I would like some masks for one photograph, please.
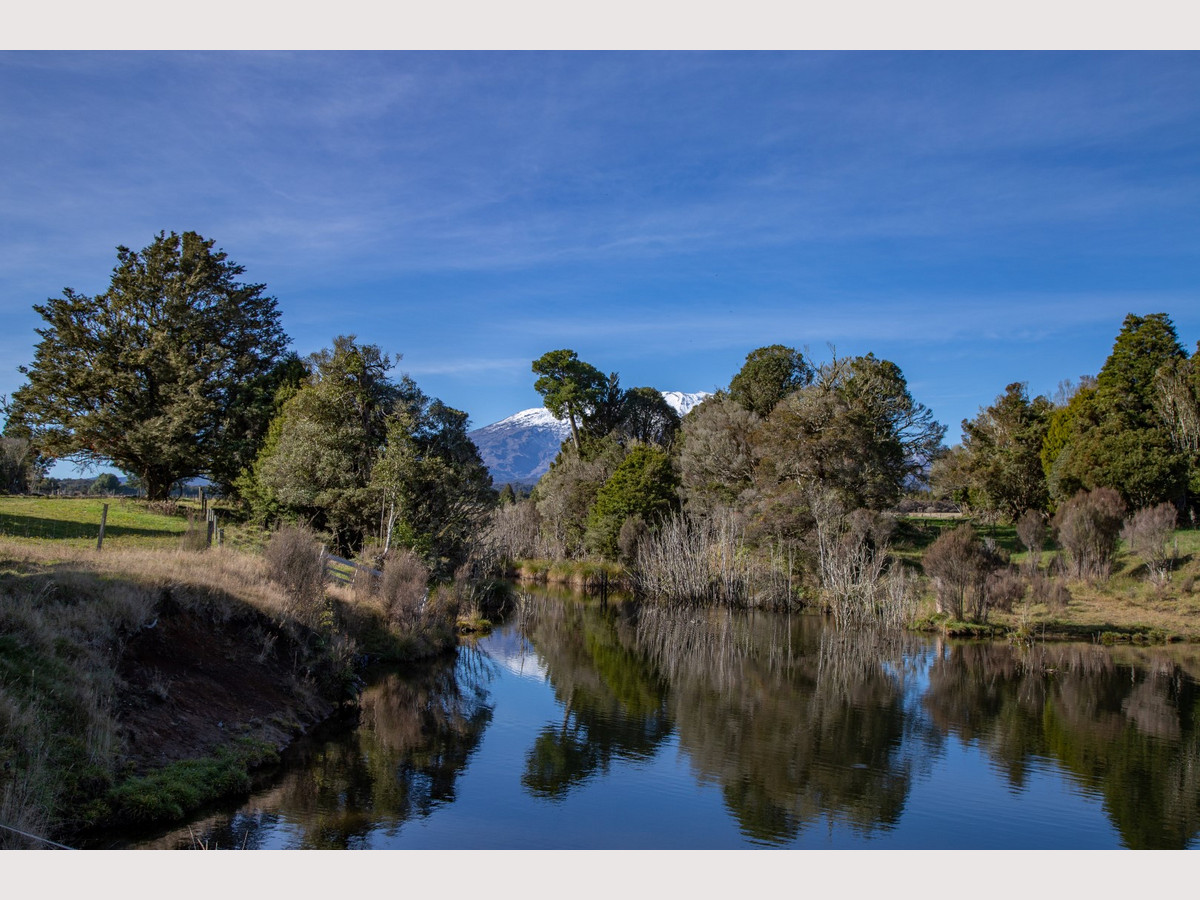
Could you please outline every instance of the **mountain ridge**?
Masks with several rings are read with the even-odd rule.
[[[570,423],[556,419],[544,406],[522,410],[501,420],[471,431],[468,436],[474,441],[496,487],[508,483],[516,485],[533,485],[548,470],[563,443],[570,435]],[[682,417],[712,394],[707,392],[662,391],[663,398]]]

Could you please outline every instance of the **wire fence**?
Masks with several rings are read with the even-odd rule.
[[[76,849],[39,836],[31,834],[9,826],[0,823],[0,829],[2,829],[30,840],[36,841],[56,849],[69,850]]]

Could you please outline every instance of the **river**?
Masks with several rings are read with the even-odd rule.
[[[418,674],[381,673],[368,685],[355,726],[328,732],[289,751],[286,767],[268,788],[170,831],[109,845],[131,847],[473,849],[498,848],[656,849],[761,848],[1001,849],[1196,848],[1200,829],[1200,648],[955,642],[908,634],[838,633],[820,616],[698,610],[669,611],[541,593],[527,596],[506,625]]]

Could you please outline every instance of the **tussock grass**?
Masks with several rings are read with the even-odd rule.
[[[621,564],[605,560],[583,559],[542,559],[518,560],[513,566],[517,578],[522,581],[569,586],[579,590],[595,590],[605,584],[616,587],[624,584],[627,578],[627,571]]]
[[[38,543],[0,539],[0,821],[14,828],[51,838],[117,815],[151,817],[189,803],[192,796],[210,799],[229,785],[239,785],[254,755],[222,755],[212,772],[197,764],[128,787],[115,705],[123,686],[118,673],[126,643],[143,628],[153,627],[169,599],[172,610],[190,612],[216,628],[258,613],[293,637],[312,633],[291,619],[292,599],[271,577],[263,558],[224,550],[197,552],[127,548],[96,552],[48,542]],[[307,637],[297,660],[297,691],[305,689],[317,658],[334,674],[353,665],[353,645],[333,634],[314,643]],[[19,837],[0,832],[0,847],[26,846]]]

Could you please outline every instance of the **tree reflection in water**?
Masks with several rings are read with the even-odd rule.
[[[522,600],[518,629],[538,658],[559,713],[536,719],[515,743],[517,759],[488,757],[489,773],[518,771],[527,809],[497,811],[529,826],[516,842],[534,847],[544,833],[553,845],[571,797],[604,778],[606,804],[636,815],[648,782],[625,765],[654,761],[653,777],[663,776],[664,799],[691,786],[724,802],[712,805],[723,834],[731,817],[745,842],[771,846],[810,844],[836,828],[868,843],[930,846],[942,821],[979,823],[951,842],[973,847],[1010,846],[1028,821],[1027,848],[1070,845],[1073,820],[1104,842],[1118,838],[1128,847],[1187,847],[1200,831],[1200,700],[1194,663],[1182,649],[951,642],[894,632],[836,631],[817,616],[605,604],[553,595]],[[270,789],[233,816],[211,817],[148,846],[280,846],[345,848],[403,844],[403,826],[445,810],[442,834],[453,834],[456,790],[497,707],[510,701],[504,671],[483,652],[464,645],[456,659],[413,674],[384,676],[366,691],[357,731],[309,743]],[[964,819],[958,807],[973,802],[970,791],[914,790],[942,777],[953,738],[962,745],[952,778],[980,784],[981,815]],[[1082,807],[1047,796],[1046,805],[1023,800],[1047,785],[1056,793],[1084,795]],[[1099,802],[1116,833],[1095,825]],[[692,823],[680,820],[676,843],[692,834]],[[513,752],[514,741],[497,741],[494,752]],[[1010,790],[993,791],[997,771]],[[709,808],[689,800],[680,809]],[[694,833],[712,835],[707,821]]]
[[[727,804],[747,838],[766,844],[791,843],[803,829],[819,821],[842,822],[861,834],[891,828],[899,819],[913,777],[913,759],[900,753],[906,728],[904,693],[906,647],[912,642],[902,634],[863,631],[848,635],[826,628],[821,620],[806,616],[786,618],[772,615],[645,609],[638,637],[669,675],[672,711],[681,743],[699,779],[720,784]]]
[[[866,836],[891,831],[899,822],[915,777],[932,772],[950,735],[990,756],[1018,795],[1052,759],[1055,771],[1098,796],[1126,847],[1183,848],[1200,834],[1200,693],[1195,679],[1170,651],[1073,644],[1021,646],[983,642],[948,643],[894,632],[837,632],[818,617],[630,606],[605,608],[556,597],[532,603],[525,632],[544,660],[564,718],[543,728],[528,755],[523,783],[534,796],[560,798],[572,787],[605,770],[614,757],[638,758],[653,753],[674,733],[698,781],[720,786],[728,809],[748,839],[769,845],[789,844],[814,823],[842,824]]]
[[[900,753],[907,725],[903,697],[908,639],[901,635],[862,632],[850,637],[827,631],[818,619],[686,609],[603,607],[552,598],[527,610],[526,635],[543,659],[564,712],[562,722],[545,726],[528,755],[523,784],[536,796],[562,798],[570,788],[606,768],[613,757],[640,758],[653,753],[674,729],[699,781],[720,784],[727,806],[748,839],[767,844],[790,843],[804,827],[819,820],[842,821],[863,832],[891,827],[899,818],[911,782],[913,762]]]
[[[288,771],[274,788],[256,797],[256,808],[211,818],[153,842],[159,847],[261,848],[263,836],[277,831],[277,826],[291,822],[289,847],[312,849],[350,849],[370,847],[377,836],[395,836],[406,822],[431,815],[440,805],[454,801],[456,783],[492,718],[485,684],[494,676],[494,664],[478,651],[464,646],[454,661],[439,662],[420,674],[387,674],[373,683],[363,694],[358,727],[349,739],[343,734],[305,743],[290,755]]]
[[[563,709],[562,720],[542,728],[527,756],[522,784],[535,797],[560,801],[570,789],[594,774],[607,770],[613,758],[646,759],[653,755],[671,730],[666,708],[666,685],[645,656],[632,646],[632,625],[623,607],[576,604],[555,598],[536,604],[523,623],[527,640],[537,649],[549,672],[552,688]]]
[[[1053,758],[1082,785],[1103,795],[1105,809],[1127,848],[1186,848],[1200,830],[1200,736],[1197,729],[1198,685],[1166,651],[1134,653],[1078,644],[1023,647],[972,643],[942,647],[931,669],[925,704],[938,728],[979,745],[1000,765],[1014,788],[1024,788],[1034,762]]]

